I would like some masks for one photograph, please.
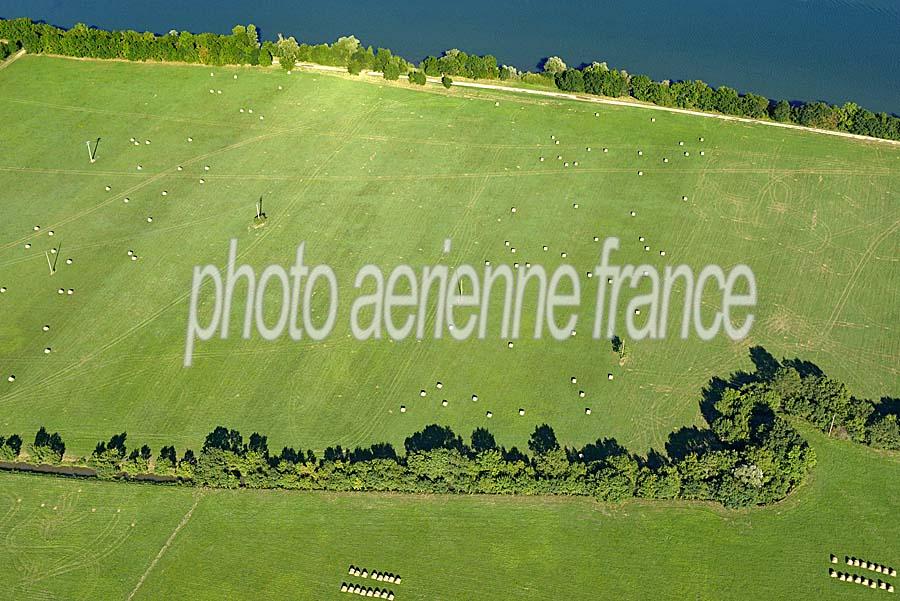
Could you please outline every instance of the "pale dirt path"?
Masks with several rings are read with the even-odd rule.
[[[647,109],[723,120],[769,126],[827,135],[867,142],[880,143],[900,147],[900,141],[883,139],[837,131],[806,127],[799,125],[691,110],[674,107],[667,107],[627,100],[596,97],[587,95],[522,88],[510,86],[463,81],[454,81],[453,86],[519,93],[552,98],[607,105]],[[319,65],[310,63],[297,63],[301,69],[346,73],[346,68]],[[441,79],[435,77],[426,77],[429,83],[441,85]],[[366,71],[366,75],[372,77],[383,77],[382,72]]]
[[[18,52],[11,56],[6,60],[0,63],[0,70],[2,70],[25,54],[25,50],[21,48]]]

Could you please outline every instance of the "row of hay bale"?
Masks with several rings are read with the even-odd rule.
[[[348,575],[367,579],[371,577],[371,579],[381,582],[387,582],[397,584],[401,584],[401,576],[390,573],[375,571],[374,570],[370,573],[367,569],[358,567],[351,564],[348,569]]]
[[[393,592],[386,589],[382,589],[362,586],[358,584],[348,583],[342,583],[340,589],[341,592],[356,594],[361,596],[385,599],[389,601],[393,601],[395,597]]]
[[[854,557],[846,556],[845,561],[848,566],[859,567],[870,570],[875,572],[893,577],[897,577],[897,571],[893,568],[876,563]],[[837,563],[837,558],[832,555],[832,563]]]
[[[872,589],[880,589],[892,593],[894,592],[894,587],[893,585],[879,579],[877,580],[867,578],[857,574],[852,574],[836,571],[832,568],[829,568],[829,574],[832,578],[836,578],[840,581],[850,582],[862,585]]]

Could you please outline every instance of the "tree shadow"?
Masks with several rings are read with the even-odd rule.
[[[584,462],[604,461],[612,457],[617,456],[630,455],[629,451],[625,448],[614,438],[600,438],[596,442],[585,445],[578,453],[577,459]]]
[[[435,423],[427,426],[421,431],[415,433],[406,439],[404,445],[408,453],[424,451],[429,451],[441,448],[448,449],[463,450],[463,443],[461,437],[455,434],[450,427],[436,425]]]
[[[882,397],[879,402],[874,404],[877,413],[883,416],[892,415],[896,415],[900,416],[900,398]]]
[[[668,457],[676,461],[682,460],[691,453],[702,454],[722,448],[722,443],[710,429],[701,429],[695,426],[682,428],[670,434],[665,446]]]

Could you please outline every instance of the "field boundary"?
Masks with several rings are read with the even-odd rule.
[[[564,100],[630,108],[637,108],[751,124],[757,124],[804,132],[820,134],[871,143],[883,143],[895,147],[900,147],[900,140],[893,140],[774,121],[735,116],[645,103],[638,101],[533,89],[510,86],[454,80],[452,86],[457,87],[479,89],[517,94],[527,94]],[[85,57],[76,57],[44,53],[32,56],[41,56],[86,62],[115,62],[137,64],[202,67],[203,68],[253,68],[271,69],[257,65],[223,65],[219,66],[202,64],[162,61],[131,61],[124,59],[101,59]],[[297,64],[295,68],[320,72],[349,75],[346,68],[302,62]],[[21,49],[16,55],[0,65],[0,70],[26,53]],[[375,71],[364,71],[365,75],[371,78],[383,78],[383,73]],[[442,86],[441,78],[427,76],[426,81],[431,84]],[[273,56],[273,66],[278,64],[278,58]],[[404,89],[417,90],[414,86],[404,86]]]

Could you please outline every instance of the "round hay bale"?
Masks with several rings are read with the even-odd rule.
[[[562,258],[567,258],[567,254],[566,252],[562,252],[561,255]]]
[[[594,242],[599,242],[599,236],[594,236],[593,239]]]
[[[488,418],[492,418],[493,415],[491,411],[487,411],[486,413],[486,417]]]
[[[705,156],[705,151],[703,151],[701,150],[699,154],[701,155],[699,156]]]
[[[630,215],[631,217],[635,217],[636,216],[636,212],[634,211],[630,211]]]
[[[420,397],[425,397],[427,394],[428,393],[424,390],[421,390],[420,393]]]
[[[515,254],[516,253],[516,249],[515,247],[511,247],[511,253]]]
[[[639,236],[639,240],[640,242],[644,242],[645,241],[645,237],[643,236]]]
[[[515,262],[513,266],[514,266],[515,269],[518,269],[519,267],[519,263],[517,262]]]
[[[68,265],[72,265],[73,264],[73,260],[71,258],[67,258],[66,260],[66,264]]]
[[[0,286],[0,293],[5,293],[7,290],[8,289],[4,286]]]
[[[34,227],[33,225],[33,231],[38,231],[40,230],[40,226],[39,225],[35,225]]]
[[[63,295],[61,294],[65,294],[65,289],[61,288],[58,289],[58,294]]]
[[[666,256],[666,251],[662,250],[660,252],[660,256]]]
[[[471,400],[473,401],[477,401],[478,400],[478,396],[474,394],[471,396]]]
[[[516,207],[511,207],[511,213],[516,213],[517,211]]]
[[[608,153],[608,148],[606,148],[604,147],[602,151],[604,152],[602,153]]]
[[[579,207],[578,203],[574,203],[573,205],[573,209],[578,209]]]
[[[204,178],[200,178],[199,181],[200,185],[205,184],[205,180]]]
[[[142,165],[138,164],[137,166],[137,170],[142,170]]]
[[[591,152],[592,148],[591,150],[591,147],[586,147],[586,151],[589,152]]]
[[[24,246],[25,249],[30,249],[32,245],[30,243],[26,243]]]
[[[585,408],[584,412],[585,412],[586,415],[591,415],[591,408]]]
[[[346,583],[342,583],[340,588],[340,592],[347,592],[348,588]]]
[[[608,380],[610,380],[610,381],[614,379],[614,375],[612,373],[608,373]]]
[[[401,413],[405,413],[406,411],[407,410],[405,405],[401,405],[400,407],[400,411]]]
[[[575,337],[577,335],[577,331],[572,329],[570,333],[571,337]]]
[[[445,407],[448,406],[448,402],[445,398],[445,400],[442,400],[441,405]]]
[[[9,375],[7,379],[8,382],[11,383],[15,382],[16,378],[15,375]]]
[[[437,383],[436,381],[436,388],[438,389],[442,389],[443,387],[443,386],[442,382],[438,381]]]
[[[148,139],[146,140],[145,141],[145,145],[150,145],[151,143],[152,142]]]
[[[638,156],[643,156],[643,152],[640,150],[637,151]]]
[[[577,382],[577,378],[576,376],[572,376],[570,379],[570,381],[572,384],[576,384]]]
[[[189,143],[193,142],[193,138],[192,137],[188,137],[187,140]]]
[[[162,196],[167,196],[168,192],[165,190],[164,189],[161,193]]]
[[[209,171],[210,169],[209,165],[205,165],[204,168],[205,171]]]
[[[540,158],[539,156],[539,161],[541,162],[545,162],[543,161],[545,160],[543,156],[541,156]]]
[[[52,237],[53,235],[54,237],[55,233],[53,230],[49,230],[51,231],[48,231],[48,236]]]
[[[656,120],[655,117],[651,117],[651,122],[654,122],[654,124]]]
[[[642,171],[638,171],[638,175],[641,176],[643,175],[643,172]]]
[[[55,254],[57,253],[57,249],[55,248],[51,248],[50,252],[51,254]]]
[[[507,347],[511,349],[514,348],[514,343],[512,341],[508,341]]]
[[[668,158],[663,158],[663,162],[665,163],[668,163]]]
[[[577,166],[576,167],[578,166],[578,162],[576,160],[574,163],[573,161],[573,166]]]
[[[124,203],[126,204],[130,202],[130,199],[127,197],[126,196],[123,200]]]
[[[640,309],[635,309],[634,311],[634,315],[638,316],[638,315],[642,314],[641,313]]]
[[[67,295],[73,295],[74,293],[74,289],[70,288],[66,291]]]
[[[688,200],[688,196],[687,195],[683,195],[682,197],[682,201],[686,201]]]
[[[699,142],[704,142],[704,138],[702,137],[700,137],[698,138]]]
[[[548,250],[548,246],[547,245],[543,245],[542,249],[544,250],[542,251],[546,251]]]
[[[153,218],[150,216],[148,216],[146,220],[147,220],[148,223],[152,223],[153,222]]]
[[[520,408],[518,412],[520,416],[524,416],[525,414],[525,410],[524,408]]]
[[[684,142],[683,141],[679,141],[678,144],[679,146],[683,146],[684,144]]]
[[[107,185],[106,184],[105,189],[106,191],[110,191],[111,190],[111,186]]]
[[[581,398],[585,398],[586,394],[585,391],[581,390],[580,390],[578,394],[579,397]]]
[[[44,354],[50,354],[52,351],[51,347],[46,347],[44,350]]]
[[[648,251],[650,250],[650,246],[649,245],[645,245],[644,247],[644,251]]]
[[[132,261],[137,261],[138,257],[135,255],[134,254],[131,258]]]
[[[367,569],[363,569],[360,575],[361,578],[366,579],[367,579],[369,575]]]

